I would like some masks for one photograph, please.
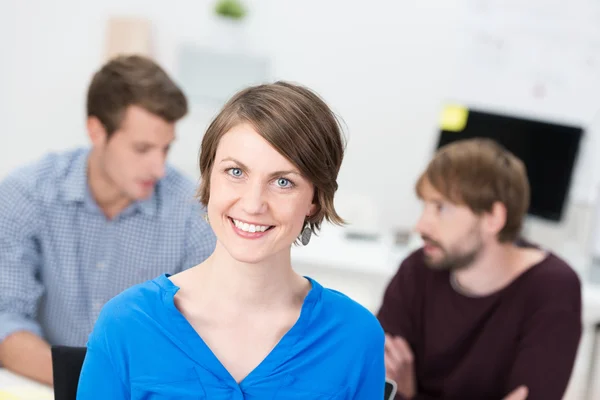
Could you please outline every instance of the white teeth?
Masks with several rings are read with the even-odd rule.
[[[246,223],[233,219],[232,219],[234,223],[235,226],[239,229],[243,231],[253,233],[258,232],[262,232],[266,231],[269,227],[270,226],[255,225]]]

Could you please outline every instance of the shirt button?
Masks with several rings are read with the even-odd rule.
[[[95,312],[99,312],[100,311],[102,307],[102,303],[100,302],[94,302],[93,304],[93,308]]]
[[[101,261],[99,262],[98,262],[96,266],[97,266],[97,268],[101,270],[105,269],[106,265],[105,262]]]

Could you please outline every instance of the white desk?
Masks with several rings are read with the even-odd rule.
[[[421,245],[420,239],[414,237],[404,246],[394,246],[389,238],[374,242],[351,240],[345,238],[343,229],[325,226],[321,236],[313,238],[307,247],[294,247],[292,251],[292,259],[295,270],[299,273],[313,277],[325,286],[341,291],[360,303],[373,312],[379,308],[385,288],[397,270],[402,260],[411,252]],[[567,245],[562,249],[550,249],[555,253],[565,259],[579,274],[582,282],[583,322],[583,332],[576,362],[569,387],[564,399],[575,400],[600,399],[600,383],[595,385],[599,387],[594,389],[594,382],[600,382],[600,348],[596,357],[594,353],[595,343],[599,342],[596,336],[596,328],[600,323],[600,285],[589,283],[588,276],[590,260],[577,251],[576,246]]]
[[[54,397],[52,388],[25,378],[14,374],[5,369],[0,368],[0,400],[53,400]]]

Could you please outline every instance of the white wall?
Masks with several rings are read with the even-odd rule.
[[[193,1],[179,2],[180,7],[175,9],[163,1],[124,1],[82,2],[75,0],[61,0],[50,2],[35,0],[24,2],[9,0],[10,10],[4,17],[14,23],[0,27],[2,38],[17,37],[9,41],[2,60],[10,60],[13,71],[8,78],[10,82],[9,91],[3,94],[14,105],[11,118],[15,127],[10,136],[17,141],[9,149],[3,146],[0,161],[0,172],[5,173],[9,168],[36,157],[50,149],[61,149],[87,142],[84,131],[85,93],[92,74],[103,62],[105,31],[107,18],[112,15],[138,15],[152,19],[155,30],[155,54],[167,70],[173,72],[175,64],[175,52],[180,41],[202,37],[207,29],[208,14],[210,5],[208,1]]]
[[[600,3],[586,0],[572,0],[566,9],[563,2],[556,0],[531,0],[524,2],[513,0],[476,0],[465,2],[463,21],[460,28],[461,36],[461,50],[457,55],[459,62],[451,94],[465,102],[505,112],[583,126],[586,130],[583,140],[572,193],[574,201],[586,203],[593,202],[596,195],[595,187],[600,181],[597,173],[600,168],[595,156],[600,149],[600,76],[597,71],[600,66],[600,27],[597,22],[600,15]]]
[[[2,62],[0,62],[0,138],[3,142],[2,148],[7,148],[7,139],[16,137],[14,130],[14,104],[11,98],[14,91],[12,84],[12,80],[15,76],[15,72],[13,67],[14,63],[11,57],[14,52],[14,40],[7,35],[15,31],[15,21],[13,17],[15,13],[15,2],[0,2],[0,55]],[[9,151],[2,151],[0,158],[0,171],[3,171],[4,164],[2,160]]]
[[[474,4],[493,4],[494,0],[476,2],[468,0],[378,0],[354,2],[342,0],[246,0],[251,12],[245,27],[246,51],[269,55],[272,60],[273,79],[288,79],[311,86],[325,98],[346,123],[349,140],[347,155],[340,176],[339,204],[345,217],[384,229],[411,227],[420,207],[413,195],[414,181],[432,153],[437,136],[437,123],[441,103],[447,99],[458,99],[516,110],[525,107],[542,114],[554,113],[557,104],[572,104],[574,100],[593,108],[598,99],[587,91],[566,90],[574,96],[558,103],[521,101],[510,74],[473,67],[475,61],[466,63],[471,34],[464,28]],[[77,0],[25,1],[9,0],[0,4],[0,37],[2,48],[1,96],[4,146],[0,146],[0,177],[15,166],[35,158],[47,151],[87,143],[84,130],[85,91],[92,73],[103,62],[105,25],[109,15],[133,15],[150,18],[154,24],[156,59],[177,78],[177,49],[181,43],[217,44],[216,27],[211,11],[212,0],[167,2],[156,0],[82,2]],[[212,110],[196,111],[180,125],[178,142],[171,155],[171,161],[194,176],[198,145]],[[539,228],[542,241],[558,242],[575,227],[562,225]],[[372,206],[367,218],[361,219],[357,212],[366,210],[365,205]],[[506,29],[496,26],[496,34],[507,35]],[[514,66],[515,56],[508,65]],[[517,83],[526,78],[517,77]]]
[[[419,207],[413,195],[414,180],[430,156],[434,143],[440,103],[447,93],[455,62],[452,56],[457,45],[452,26],[459,14],[457,6],[443,0],[350,2],[313,0],[298,2],[274,2],[278,15],[294,15],[293,19],[277,19],[274,31],[280,39],[273,42],[278,76],[299,80],[317,89],[337,110],[348,126],[349,142],[347,155],[340,178],[340,196],[356,198],[358,192],[369,197],[378,212],[373,217],[382,228],[405,227],[410,226]]]
[[[251,11],[248,27],[248,50],[272,55],[274,79],[294,80],[311,86],[329,101],[348,126],[349,143],[347,156],[340,178],[340,198],[354,196],[355,192],[364,192],[381,213],[375,217],[380,224],[410,226],[418,206],[411,194],[414,179],[428,158],[432,148],[439,104],[447,89],[452,72],[453,39],[451,25],[456,9],[442,0],[349,2],[341,0],[324,2],[315,0],[299,1],[258,0],[249,2]],[[211,37],[212,24],[209,1],[178,1],[177,8],[160,1],[108,1],[91,3],[72,0],[11,2],[10,17],[16,24],[0,27],[3,36],[16,34],[17,40],[12,42],[4,55],[12,61],[15,71],[9,74],[11,85],[5,95],[15,106],[11,119],[15,127],[5,134],[16,140],[12,146],[0,149],[0,174],[23,162],[34,158],[49,149],[59,149],[87,142],[83,130],[85,90],[91,75],[102,61],[105,21],[110,14],[132,14],[151,18],[155,24],[157,57],[167,70],[176,72],[176,46],[185,41],[203,44]],[[179,142],[170,159],[188,170],[195,163],[196,152],[190,152],[190,146],[199,142],[205,122],[196,120],[183,123]]]

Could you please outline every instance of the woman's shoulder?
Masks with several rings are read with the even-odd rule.
[[[324,288],[322,295],[322,317],[335,323],[342,329],[350,333],[355,337],[368,338],[380,338],[383,342],[384,334],[383,329],[374,314],[364,306],[352,299],[347,295],[337,290],[333,289]]]
[[[155,318],[165,311],[165,298],[168,293],[168,287],[169,281],[167,275],[162,275],[158,277],[133,286],[125,290],[108,301],[103,307],[97,319],[94,331],[113,332],[117,330],[125,330],[130,331],[147,320]]]
[[[136,310],[130,306],[135,305],[141,306],[151,305],[160,300],[160,298],[165,294],[165,283],[170,282],[166,275],[162,275],[154,279],[146,281],[130,287],[114,297],[105,304],[104,308],[114,312],[129,312]]]

